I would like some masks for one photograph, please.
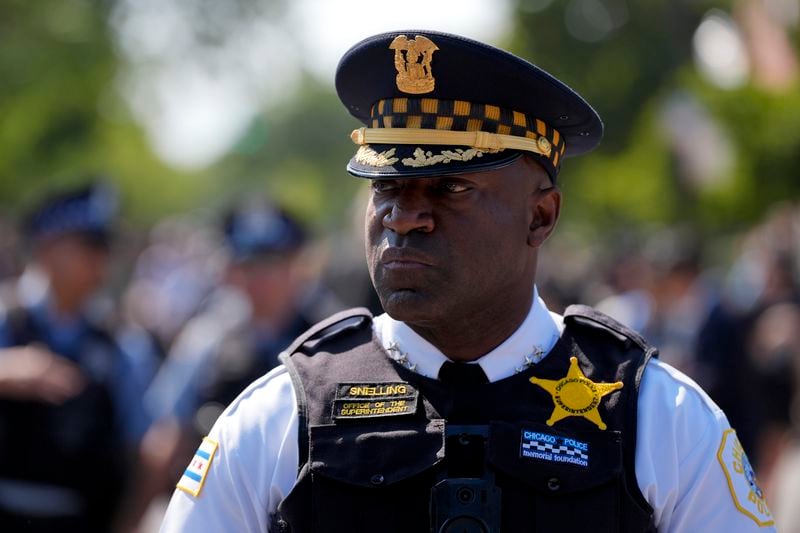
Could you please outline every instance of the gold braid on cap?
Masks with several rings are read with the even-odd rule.
[[[376,144],[412,144],[435,145],[454,145],[467,146],[486,151],[498,151],[506,149],[528,151],[548,157],[552,154],[552,145],[545,137],[541,136],[536,139],[531,139],[509,135],[497,134],[481,131],[456,131],[430,130],[418,128],[389,129],[361,127],[351,132],[351,138],[356,145]]]
[[[354,130],[351,135],[353,142],[362,147],[371,144],[380,144],[468,146],[482,152],[492,153],[508,149],[536,153],[548,159],[556,169],[566,148],[563,136],[543,121],[520,112],[508,110],[494,105],[474,103],[460,100],[444,100],[432,98],[403,98],[381,99],[371,107],[369,127],[364,127]]]

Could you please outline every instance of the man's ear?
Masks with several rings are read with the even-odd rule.
[[[530,247],[536,248],[540,247],[547,239],[554,229],[559,218],[561,203],[561,195],[560,191],[556,186],[551,187],[534,191],[530,196],[530,206],[531,222],[529,226],[528,239],[527,241]]]

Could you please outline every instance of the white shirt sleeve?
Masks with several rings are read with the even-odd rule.
[[[660,533],[704,531],[709,532],[775,532],[768,509],[760,512],[753,496],[748,493],[749,488],[743,468],[741,472],[731,466],[733,456],[731,452],[735,437],[724,414],[704,392],[690,378],[663,362],[652,360],[646,369],[640,388],[638,412],[637,447],[635,457],[636,475],[641,491],[654,510],[655,525]]]
[[[264,533],[267,529],[270,515],[292,487],[296,479],[299,459],[297,445],[298,422],[296,399],[288,372],[280,366],[250,385],[222,414],[210,432],[209,438],[218,444],[202,481],[199,493],[195,496],[176,488],[161,527],[161,533],[185,532],[214,533],[241,532]]]

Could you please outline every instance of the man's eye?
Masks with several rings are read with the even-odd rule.
[[[458,182],[453,182],[447,181],[449,182],[443,182],[439,185],[445,192],[452,193],[459,193],[468,191],[470,188],[466,185],[462,183]]]
[[[399,185],[395,180],[373,180],[371,185],[373,192],[378,193],[383,193],[398,189]]]

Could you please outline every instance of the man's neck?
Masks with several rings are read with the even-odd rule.
[[[499,302],[494,305],[484,307],[478,312],[457,318],[454,317],[440,324],[407,324],[411,329],[438,349],[451,360],[461,362],[475,361],[501,344],[517,330],[526,318],[533,302],[533,290],[527,292],[527,298],[519,298],[514,301]]]
[[[67,322],[75,320],[82,312],[86,302],[86,297],[82,295],[76,295],[69,291],[57,291],[55,287],[51,287],[51,291],[48,305],[49,311],[57,321]]]

